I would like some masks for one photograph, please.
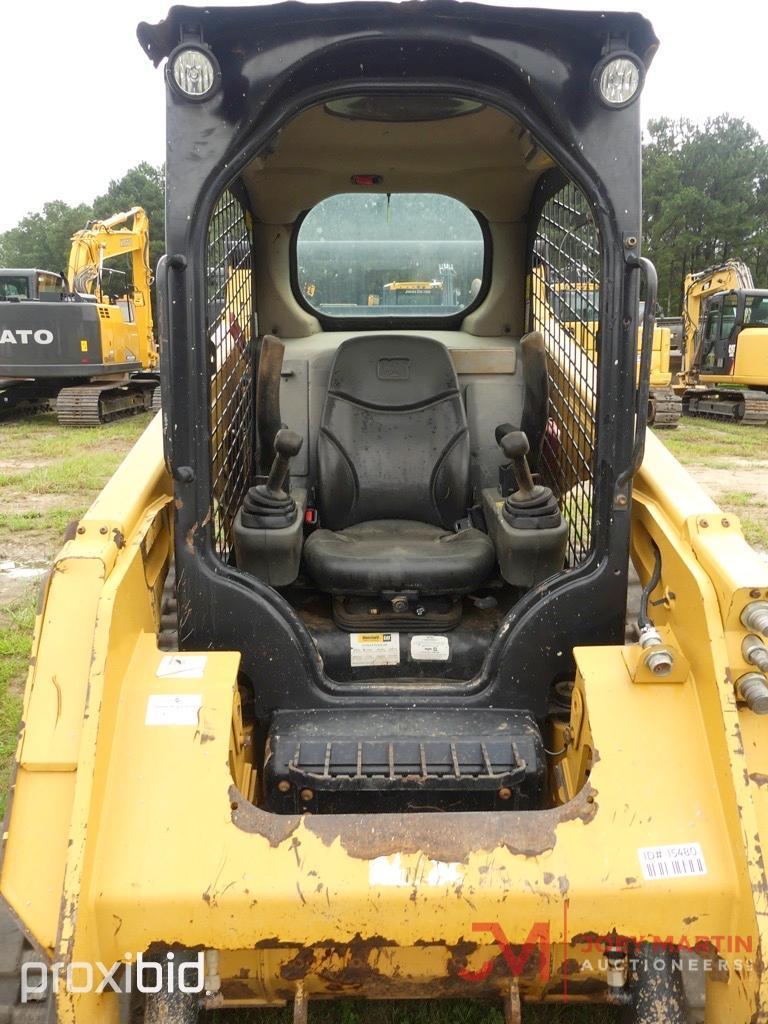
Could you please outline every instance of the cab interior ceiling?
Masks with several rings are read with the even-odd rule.
[[[486,219],[492,251],[492,285],[482,306],[466,316],[461,329],[470,336],[496,336],[523,333],[526,218],[534,186],[541,175],[555,164],[538,146],[527,130],[506,113],[489,106],[465,114],[428,121],[369,121],[338,116],[319,104],[303,110],[276,134],[265,153],[248,163],[241,176],[254,219],[256,302],[261,328],[288,340],[322,332],[320,321],[296,302],[289,285],[290,240],[297,220],[319,202],[333,195],[352,192],[439,193],[455,198]],[[379,175],[381,183],[371,187],[352,185],[351,177],[356,174]]]

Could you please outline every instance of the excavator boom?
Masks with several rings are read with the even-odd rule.
[[[102,221],[93,221],[73,235],[68,264],[67,279],[69,290],[74,293],[96,294],[98,301],[103,301],[102,272],[106,262],[118,256],[130,256],[133,286],[132,293],[137,326],[142,344],[146,349],[150,364],[156,364],[151,304],[149,298],[153,278],[149,260],[149,220],[142,207],[134,207],[127,211],[118,213]]]

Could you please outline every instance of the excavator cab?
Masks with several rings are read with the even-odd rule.
[[[768,291],[750,291],[736,290],[713,295],[707,300],[700,359],[700,373],[726,375],[733,374],[741,332],[748,328],[752,333],[745,340],[745,348],[751,341],[762,342],[763,352],[768,334]],[[761,332],[759,338],[754,332]]]
[[[320,998],[503,998],[508,1024],[520,1020],[521,1001],[595,1001],[624,1011],[635,1024],[688,1021],[680,954],[693,930],[752,942],[754,971],[722,940],[706,983],[708,1022],[757,1020],[764,993],[766,762],[760,715],[767,709],[768,578],[731,517],[721,513],[645,427],[656,293],[654,268],[640,255],[640,91],[657,42],[641,15],[540,10],[427,0],[416,5],[384,2],[173,8],[161,24],[139,26],[140,44],[165,68],[168,137],[166,251],[157,273],[162,410],[79,525],[44,586],[0,879],[1,891],[60,970],[56,1006],[62,1023],[118,1022],[118,992],[69,982],[71,965],[149,966],[168,983],[142,990],[144,1021],[191,1024],[201,1011],[292,1005],[297,1024]],[[404,302],[386,284],[443,281],[441,302]],[[175,985],[182,968],[201,973],[199,986]],[[638,300],[642,282],[646,294],[638,365]],[[642,583],[630,592],[629,551]]]
[[[23,301],[28,300],[55,301],[66,293],[66,283],[62,275],[37,269],[26,269],[4,268],[0,270],[0,301]]]

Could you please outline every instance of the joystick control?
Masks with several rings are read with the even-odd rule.
[[[502,512],[504,520],[516,529],[541,530],[560,526],[562,518],[558,504],[550,488],[534,483],[527,457],[530,449],[528,439],[523,431],[511,430],[499,437],[497,429],[497,441],[512,468],[518,489],[507,495]]]
[[[296,503],[286,487],[291,459],[299,453],[303,444],[303,438],[293,430],[283,428],[276,433],[274,441],[275,457],[266,483],[259,484],[249,489],[244,502],[242,512],[242,525],[249,528],[278,529],[293,525],[296,514]]]

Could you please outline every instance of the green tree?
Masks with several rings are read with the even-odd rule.
[[[165,203],[164,168],[142,162],[130,169],[120,178],[111,181],[106,191],[93,201],[94,218],[104,219],[118,212],[126,211],[135,206],[142,206],[149,217],[150,239],[150,264],[154,274],[158,260],[165,250]]]
[[[83,227],[93,215],[91,207],[84,204],[72,207],[61,200],[45,203],[41,212],[28,214],[13,228],[0,235],[0,266],[33,267],[54,271],[65,271],[69,254],[71,234]]]
[[[164,251],[164,169],[142,162],[121,177],[110,182],[106,191],[94,199],[92,204],[82,204],[73,207],[59,200],[46,203],[41,211],[27,215],[13,228],[0,235],[0,266],[36,267],[56,271],[66,270],[69,253],[71,235],[84,227],[89,220],[103,219],[136,206],[142,206],[148,214],[150,225],[150,264],[154,273],[159,258]],[[112,266],[119,267],[119,261],[115,261]]]
[[[701,127],[686,119],[675,121],[665,117],[648,123],[650,140],[644,149],[644,221],[645,249],[659,270],[659,302],[669,314],[676,314],[681,308],[684,275],[736,256],[750,265],[758,285],[768,276],[768,147],[754,128],[742,119],[723,115],[709,119]]]

